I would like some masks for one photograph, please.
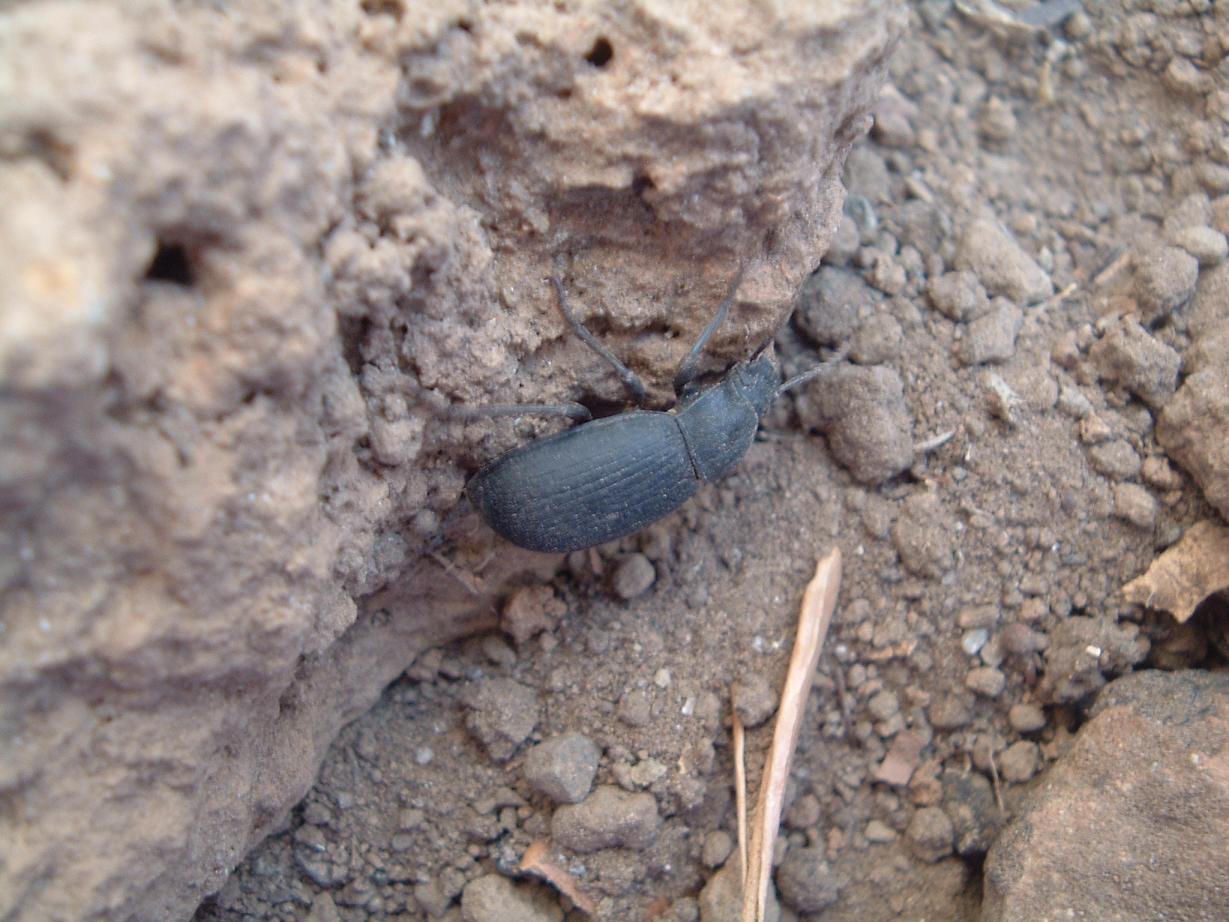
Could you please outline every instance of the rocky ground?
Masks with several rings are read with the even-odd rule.
[[[610,409],[619,382],[566,336],[549,299],[524,294],[542,267],[513,247],[570,220],[621,252],[572,258],[565,276],[583,312],[619,318],[594,327],[665,397],[673,367],[725,288],[733,266],[682,274],[725,225],[708,177],[687,137],[658,136],[646,173],[616,177],[619,155],[598,167],[578,156],[522,177],[504,162],[536,125],[525,107],[490,165],[405,134],[432,94],[463,96],[464,73],[429,66],[454,54],[478,69],[492,58],[439,49],[463,36],[396,48],[404,74],[370,68],[371,85],[397,87],[381,112],[353,115],[354,96],[330,104],[355,118],[353,148],[381,117],[403,129],[372,148],[353,226],[334,202],[316,218],[330,280],[302,308],[339,319],[340,355],[305,368],[284,355],[297,342],[282,316],[265,354],[249,330],[231,331],[263,365],[252,393],[236,367],[210,377],[209,348],[156,335],[126,345],[124,424],[156,419],[171,443],[224,452],[243,489],[275,494],[243,504],[205,475],[166,514],[232,549],[196,586],[246,628],[222,619],[201,675],[158,658],[152,673],[90,675],[95,649],[7,679],[6,695],[71,675],[87,704],[101,694],[137,732],[114,740],[148,754],[118,759],[86,703],[58,723],[60,738],[89,737],[78,774],[140,768],[171,793],[213,783],[214,798],[164,795],[181,810],[229,800],[245,806],[168,819],[161,840],[209,871],[162,873],[182,915],[209,890],[197,922],[266,919],[562,920],[591,914],[603,919],[732,920],[736,844],[730,696],[747,724],[750,780],[757,783],[803,588],[817,558],[836,544],[845,554],[845,579],[794,764],[774,877],[780,918],[839,920],[1223,919],[1229,900],[1229,606],[1215,593],[1186,621],[1126,599],[1121,589],[1199,523],[1229,519],[1229,17],[1206,3],[1006,4],[937,1],[909,7],[870,132],[843,160],[845,200],[789,171],[786,141],[760,155],[818,231],[785,226],[716,352],[743,355],[787,308],[779,293],[801,288],[775,347],[791,372],[848,345],[848,362],[779,401],[739,470],[645,533],[561,560],[513,556],[455,501],[465,472],[552,423],[444,420],[406,406],[438,400],[575,399]],[[5,822],[25,821],[42,850],[0,852],[24,899],[0,900],[1,918],[71,917],[52,896],[74,817],[100,816],[75,803],[39,828],[42,760],[5,758]],[[210,730],[206,770],[190,773],[158,722],[137,722],[167,685],[211,693],[233,736]],[[841,21],[860,54],[832,55],[850,132],[897,26],[892,6]],[[177,286],[180,311],[229,251],[168,230],[148,253],[154,284]],[[628,241],[658,220],[680,229],[681,244],[657,244],[680,316],[611,290],[646,271]],[[143,880],[137,867],[121,887],[70,882],[96,918],[158,917],[122,902]],[[634,84],[637,36],[608,30],[584,63]],[[179,379],[142,386],[140,357],[159,344],[193,360]],[[234,519],[266,537],[292,564],[251,574]],[[568,897],[520,866],[537,842],[579,890]],[[844,157],[843,136],[811,99],[816,163]],[[588,202],[601,185],[635,187],[652,219]],[[379,23],[410,15],[394,4],[367,4],[366,47],[395,42]],[[257,263],[223,301],[242,316],[264,295]],[[58,387],[59,365],[15,366],[28,390]],[[413,293],[388,291],[404,247],[415,248]],[[489,236],[492,268],[460,260],[476,227]],[[795,285],[790,268],[808,244],[826,252],[818,269]],[[211,588],[215,580],[267,600],[254,612]],[[498,110],[442,106],[439,119],[498,119]],[[311,629],[279,614],[302,586]],[[565,188],[540,214],[524,202],[554,181]],[[329,528],[311,518],[318,468]],[[113,662],[150,640],[130,627]],[[446,372],[470,362],[472,385],[449,384]],[[272,53],[255,41],[245,46],[258,73]],[[202,498],[227,524],[188,515]],[[566,134],[568,119],[547,111],[539,124]],[[502,274],[504,317],[486,283]],[[225,405],[205,440],[193,426]],[[637,136],[608,129],[604,152]],[[424,205],[419,163],[439,193]],[[277,401],[319,409],[289,418]],[[781,218],[747,210],[745,227]]]
[[[778,345],[802,367],[811,349],[850,343],[852,364],[783,402],[740,471],[649,532],[596,553],[574,554],[551,583],[525,585],[504,604],[500,630],[423,655],[370,712],[343,732],[290,826],[259,849],[197,919],[401,917],[507,919],[515,898],[522,919],[561,919],[559,901],[533,883],[507,884],[530,842],[545,838],[606,918],[725,919],[718,886],[735,840],[727,697],[732,684],[749,708],[754,750],[765,745],[801,589],[815,557],[835,543],[848,554],[846,585],[793,776],[775,883],[787,917],[837,919],[1218,919],[1225,910],[1229,790],[1224,775],[1229,684],[1192,668],[1224,665],[1212,619],[1182,629],[1123,601],[1118,590],[1192,523],[1226,512],[1226,475],[1229,184],[1224,19],[1187,10],[1112,5],[1034,28],[1012,27],[937,3],[916,8],[870,136],[847,160],[845,220]],[[1154,671],[1101,688],[1116,675],[1152,667]],[[1156,782],[1155,753],[1170,753]]]

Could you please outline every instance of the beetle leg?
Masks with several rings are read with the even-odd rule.
[[[742,280],[746,264],[740,267],[715,315],[701,334],[681,364],[675,377],[674,384],[676,395],[681,395],[684,389],[698,374],[700,357],[710,338],[725,319],[728,314],[738,288]]]
[[[562,282],[557,272],[550,277],[558,295],[560,305],[565,318],[578,337],[611,365],[624,385],[633,396],[638,406],[643,406],[647,398],[647,393],[644,385],[637,375],[623,363],[584,326],[571,311]]]

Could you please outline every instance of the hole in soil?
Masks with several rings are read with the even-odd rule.
[[[404,3],[399,0],[362,0],[361,7],[365,14],[374,15],[386,14],[399,21],[405,13]]]
[[[145,273],[145,280],[150,281],[165,282],[190,288],[195,282],[195,275],[187,252],[183,245],[159,240],[156,251]]]
[[[595,41],[592,47],[585,57],[585,60],[592,65],[599,68],[605,67],[613,58],[614,54],[613,47],[608,39],[604,37],[599,37]]]

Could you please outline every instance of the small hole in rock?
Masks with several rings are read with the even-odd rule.
[[[146,280],[164,282],[188,287],[194,284],[194,273],[186,249],[180,244],[160,241],[156,252],[145,274]]]
[[[638,196],[643,194],[645,191],[655,189],[655,184],[650,176],[642,173],[638,173],[633,178],[631,187],[634,194]]]
[[[594,66],[599,68],[604,67],[613,59],[614,53],[611,43],[604,37],[599,37],[594,43],[592,47],[584,59]]]

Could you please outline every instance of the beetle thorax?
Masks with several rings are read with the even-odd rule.
[[[774,401],[780,381],[780,373],[776,363],[770,358],[765,356],[734,366],[728,377],[728,382],[740,396],[748,402],[755,410],[757,417],[763,417]]]

